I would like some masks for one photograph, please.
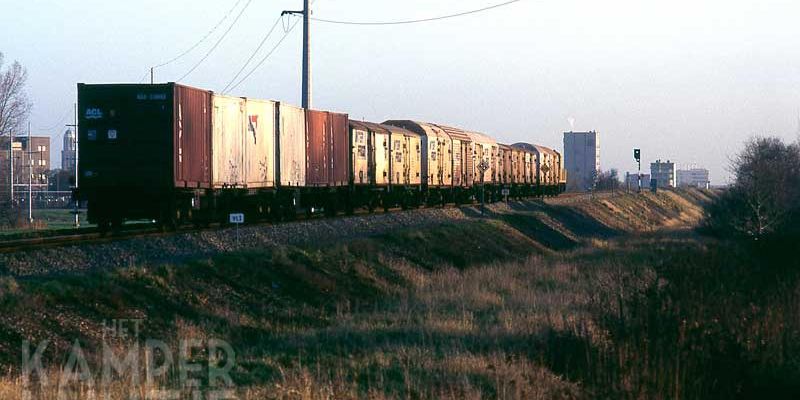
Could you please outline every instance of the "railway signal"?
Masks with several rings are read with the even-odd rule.
[[[637,183],[637,193],[641,192],[641,185],[642,187],[641,178],[642,178],[641,171],[641,150],[638,148],[634,148],[634,158],[636,161],[638,165]]]
[[[481,215],[484,215],[485,211],[484,198],[485,186],[484,179],[485,173],[490,167],[490,163],[485,159],[479,163],[477,167],[481,173],[480,178],[481,176]]]

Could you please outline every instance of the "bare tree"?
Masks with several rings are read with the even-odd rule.
[[[12,132],[22,130],[23,126],[29,115],[32,105],[28,100],[25,90],[25,86],[27,79],[27,73],[24,67],[20,63],[16,61],[4,70],[3,65],[4,58],[0,51],[0,136],[4,136],[8,135]]]
[[[598,174],[597,179],[596,188],[599,190],[616,190],[621,187],[621,183],[619,177],[618,170],[612,169],[608,171],[602,171]]]
[[[27,77],[27,73],[20,63],[16,61],[5,69],[3,53],[0,51],[0,137],[9,135],[13,132],[23,130],[23,126],[28,118],[32,105],[28,100],[25,88]],[[8,165],[1,165],[0,170],[0,205],[0,226],[12,225],[18,221],[18,210],[10,196],[10,189],[11,182],[8,172]],[[0,149],[1,152],[8,149]]]
[[[795,233],[800,209],[800,144],[787,144],[777,138],[756,138],[747,143],[744,150],[733,160],[733,170],[735,174],[735,183],[711,208],[709,214],[709,224],[718,230],[751,237],[757,240],[769,236],[784,236]]]

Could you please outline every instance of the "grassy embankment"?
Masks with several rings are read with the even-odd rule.
[[[28,224],[27,218],[28,216],[27,209],[18,211],[17,221],[19,221],[18,226],[0,226],[0,241],[5,240],[11,240],[32,237],[36,237],[49,234],[53,235],[71,232],[74,228],[74,215],[71,209],[34,209],[32,213],[34,221],[33,225]],[[79,215],[81,226],[85,228],[96,226],[86,221],[86,213],[84,209]]]
[[[664,193],[657,195],[623,195],[564,206],[522,206],[481,220],[420,230],[407,230],[351,242],[259,250],[153,269],[136,268],[77,276],[23,280],[3,278],[0,287],[0,362],[12,368],[19,364],[19,342],[47,338],[54,344],[46,354],[54,367],[62,364],[73,339],[79,338],[89,353],[101,343],[102,321],[117,318],[146,318],[141,336],[169,340],[216,337],[229,341],[237,352],[234,378],[244,398],[586,398],[664,398],[751,397],[756,394],[790,395],[800,393],[800,320],[800,288],[790,266],[755,250],[700,236],[689,229],[703,217],[699,204],[709,199],[702,192]],[[0,385],[0,397],[14,399],[23,384],[12,372]],[[120,381],[115,386],[120,394],[131,384]],[[177,375],[160,384],[174,388]]]

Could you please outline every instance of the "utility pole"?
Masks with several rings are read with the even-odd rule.
[[[309,109],[312,107],[312,90],[311,73],[310,50],[310,17],[311,13],[310,4],[310,0],[304,0],[304,9],[301,11],[283,11],[281,15],[292,14],[302,14],[303,18],[303,48],[302,71],[302,92],[301,96],[302,102],[302,108]]]
[[[634,158],[638,165],[638,169],[637,180],[638,183],[637,188],[637,193],[641,193],[641,177],[642,179],[641,170],[641,151],[639,148],[635,148],[634,151]]]
[[[310,0],[304,0],[303,21],[304,25],[303,36],[303,62],[302,105],[304,109],[310,109],[312,106],[311,95],[312,97],[311,80],[310,49]]]
[[[9,136],[9,149],[10,171],[10,186],[11,204],[12,209],[14,205],[14,169],[13,146],[13,138],[14,140],[13,130],[11,130]]]
[[[79,140],[78,121],[78,114],[77,103],[74,103],[74,124],[69,124],[65,126],[70,127],[74,130],[75,141],[74,160],[74,174],[75,172],[73,193],[74,201],[74,207],[73,211],[74,217],[74,228],[80,228],[79,215],[79,202],[76,194],[78,187],[78,180],[79,176],[78,165],[78,144]],[[152,68],[151,73],[152,75]]]
[[[150,70],[150,83],[151,85],[154,84],[154,67],[151,67]]]
[[[33,222],[32,211],[32,188],[33,166],[33,162],[32,158],[33,150],[32,152],[31,129],[30,122],[28,122],[28,141],[27,145],[28,149],[29,178],[29,182],[28,189],[29,189],[28,198],[29,217],[28,219],[30,224],[34,223]]]

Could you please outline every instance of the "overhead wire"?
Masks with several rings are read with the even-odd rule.
[[[230,91],[234,90],[251,76],[276,50],[280,45],[289,35],[296,26],[301,20],[296,20],[289,28],[284,30],[284,35],[262,59],[237,83],[229,89]]]
[[[354,21],[334,20],[310,17],[311,20],[324,23],[348,25],[365,25],[369,26],[390,25],[396,25],[411,24],[429,22],[442,20],[464,16],[478,13],[510,5],[521,1],[523,0],[510,0],[505,2],[477,9],[451,14],[428,18],[393,21],[381,21],[377,22],[361,21]]]
[[[231,7],[219,22],[197,42],[186,50],[169,60],[154,66],[151,68],[159,68],[167,65],[181,58],[191,52],[211,36],[222,24],[238,6],[242,0],[237,0],[233,7]]]
[[[142,83],[143,82],[146,80],[148,74],[150,74],[150,70],[148,70],[138,81],[138,83]]]
[[[237,79],[255,57],[272,34],[282,20],[282,16],[279,16],[273,25],[269,30],[247,60],[240,69],[235,75],[227,84],[221,92],[226,93],[228,89]]]
[[[252,2],[252,0],[248,0],[244,7],[241,9],[231,24],[228,28],[217,41],[214,45],[194,66],[176,81],[181,81],[189,75],[197,68],[211,55],[232,29],[236,24],[245,11],[249,6]]]

